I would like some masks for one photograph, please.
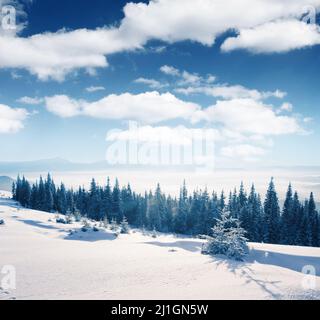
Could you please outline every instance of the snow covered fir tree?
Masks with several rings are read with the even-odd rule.
[[[208,242],[203,249],[203,253],[207,253],[215,255],[220,254],[225,255],[229,258],[237,260],[242,260],[249,251],[247,244],[247,240],[248,240],[245,236],[246,232],[240,225],[239,219],[233,218],[228,210],[221,213],[221,218],[217,220],[216,225],[212,229],[212,236],[207,236]]]
[[[247,194],[242,182],[238,191],[230,192],[228,199],[222,191],[219,195],[215,192],[210,193],[207,189],[195,191],[190,195],[184,182],[178,198],[163,193],[159,184],[154,192],[148,190],[143,194],[138,194],[132,190],[130,184],[121,188],[117,179],[112,186],[108,178],[105,186],[100,186],[92,179],[89,191],[81,187],[76,190],[66,188],[62,182],[58,187],[49,174],[45,179],[41,177],[36,183],[32,184],[24,177],[18,177],[13,186],[13,199],[20,202],[23,207],[49,212],[58,212],[65,215],[73,215],[77,217],[85,217],[99,222],[108,221],[118,224],[122,223],[122,232],[128,232],[128,226],[162,232],[169,232],[194,236],[201,235],[213,236],[220,221],[226,218],[224,214],[228,211],[229,219],[237,219],[232,221],[239,221],[239,225],[236,229],[239,235],[244,236],[251,242],[261,242],[277,244],[309,246],[320,247],[320,219],[317,211],[313,193],[304,201],[299,200],[298,192],[294,192],[290,184],[282,210],[281,208],[273,179],[271,179],[264,201],[253,185]],[[245,234],[241,233],[243,228]]]

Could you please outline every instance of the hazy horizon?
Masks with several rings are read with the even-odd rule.
[[[283,199],[287,190],[289,182],[291,183],[294,190],[298,191],[301,200],[309,197],[310,192],[314,192],[316,200],[320,190],[320,171],[296,171],[277,169],[265,171],[259,170],[218,170],[209,172],[193,171],[170,171],[132,170],[123,170],[112,169],[100,171],[72,171],[66,172],[52,171],[50,172],[56,183],[64,182],[66,186],[76,188],[81,185],[88,188],[93,177],[100,185],[106,184],[107,177],[110,177],[112,184],[117,177],[121,186],[130,183],[133,190],[141,193],[147,190],[155,190],[157,183],[160,183],[162,190],[166,193],[174,196],[179,194],[180,187],[185,179],[189,192],[194,190],[207,188],[209,192],[215,191],[219,193],[224,190],[226,196],[236,188],[238,189],[242,180],[248,192],[253,182],[257,191],[264,196],[271,178],[273,177],[279,194],[279,198]],[[40,175],[45,177],[48,171],[38,171],[36,172],[18,172],[32,181],[37,181]],[[0,172],[0,174],[16,178],[17,173]]]

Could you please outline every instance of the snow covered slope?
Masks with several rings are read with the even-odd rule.
[[[0,269],[5,265],[13,265],[16,269],[16,290],[0,290],[0,299],[184,299],[320,299],[320,248],[295,247],[258,244],[250,244],[251,252],[245,262],[237,262],[226,260],[222,257],[209,257],[201,254],[202,239],[181,238],[170,235],[161,235],[154,239],[151,235],[144,235],[138,231],[131,231],[131,234],[117,237],[109,230],[81,232],[79,223],[68,225],[56,224],[53,214],[29,210],[21,208],[11,200],[0,199],[0,219],[5,219],[5,225],[0,226]],[[318,275],[310,279],[300,272],[305,265],[313,265]],[[0,285],[2,276],[0,272]]]

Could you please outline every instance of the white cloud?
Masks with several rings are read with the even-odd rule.
[[[196,141],[203,141],[204,139],[208,139],[212,142],[219,139],[220,137],[218,130],[212,129],[204,129],[188,128],[184,126],[168,127],[170,126],[152,126],[148,125],[146,126],[137,126],[128,130],[123,130],[115,132],[110,132],[107,137],[107,141],[137,141],[140,143],[159,143],[165,145],[173,145],[190,146]]]
[[[6,105],[0,104],[0,133],[14,133],[20,131],[24,126],[23,121],[27,118],[28,114],[28,112],[24,109],[15,109],[10,107]]]
[[[205,121],[221,127],[222,132],[229,132],[230,139],[248,139],[248,136],[269,136],[288,134],[302,133],[304,132],[299,123],[298,119],[293,116],[288,116],[280,115],[271,106],[264,103],[260,100],[256,100],[252,98],[238,98],[226,100],[219,100],[216,104],[202,110],[200,105],[194,103],[181,100],[170,93],[160,93],[155,91],[138,94],[124,93],[119,95],[111,94],[100,100],[92,102],[73,99],[65,95],[58,95],[51,97],[46,97],[45,100],[47,110],[61,117],[72,117],[80,115],[103,119],[134,120],[152,124],[175,119],[186,120],[193,123],[200,121]],[[228,134],[224,134],[227,138]]]
[[[278,111],[280,113],[284,111],[288,112],[292,112],[293,108],[293,105],[290,103],[287,102],[283,103]]]
[[[51,97],[46,97],[46,106],[47,110],[61,117],[73,117],[79,115],[89,116],[94,118],[128,120],[136,120],[145,123],[157,123],[168,120],[177,119],[183,119],[191,121],[196,121],[202,114],[201,107],[197,104],[180,100],[170,93],[161,94],[155,91],[135,95],[130,93],[126,93],[118,95],[113,94],[95,102],[89,102],[82,100],[76,100],[64,95],[58,95]]]
[[[12,71],[11,74],[12,79],[16,79],[15,80],[19,79],[23,78],[21,77],[23,76],[18,73],[14,71]]]
[[[160,89],[169,85],[165,84],[164,84],[154,79],[149,79],[141,77],[133,81],[136,83],[144,84],[148,86],[153,89]]]
[[[279,90],[272,92],[261,92],[257,90],[253,89],[249,89],[240,85],[228,86],[230,85],[216,85],[214,86],[207,86],[193,87],[181,88],[175,89],[176,92],[187,95],[199,93],[205,94],[209,96],[218,97],[225,99],[244,99],[248,98],[256,100],[261,100],[272,97],[282,98],[287,94]]]
[[[311,117],[305,117],[303,120],[304,123],[308,123],[313,121],[313,118]]]
[[[193,74],[186,71],[183,71],[181,75],[182,80],[178,82],[178,85],[184,86],[185,85],[200,85],[202,78],[198,75],[193,73]]]
[[[160,68],[160,71],[167,75],[175,76],[179,76],[180,75],[180,71],[177,69],[171,66],[165,65]]]
[[[270,135],[280,135],[287,134],[302,133],[303,131],[298,122],[298,120],[293,117],[277,115],[270,106],[263,104],[262,102],[251,99],[232,99],[234,100],[220,101],[205,110],[206,118],[209,122],[221,124],[230,130],[247,134]]]
[[[216,77],[213,75],[209,74],[206,81],[208,84],[212,83],[216,81]]]
[[[202,84],[208,84],[213,83],[216,79],[216,77],[210,74],[205,78],[200,76],[196,73],[191,73],[187,71],[183,70],[180,70],[172,66],[165,65],[160,68],[161,72],[167,75],[174,76],[172,77],[178,78],[177,85],[180,86],[185,86],[189,85],[193,87],[197,87],[201,85]]]
[[[105,87],[101,86],[89,86],[91,87],[87,87],[86,90],[87,92],[91,93],[99,91],[104,91],[105,89]]]
[[[289,20],[285,21],[281,20],[280,21],[270,22],[255,27],[251,29],[242,29],[237,37],[226,39],[221,48],[224,51],[230,51],[238,49],[245,49],[255,53],[275,53],[273,52],[281,53],[296,49],[299,49],[315,45],[320,44],[320,36],[319,27],[315,25],[296,20]]]
[[[221,155],[225,157],[238,159],[241,158],[242,160],[249,161],[254,161],[258,160],[258,158],[264,155],[265,155],[266,151],[265,149],[251,145],[247,144],[244,144],[240,145],[236,145],[228,146],[221,148],[220,153]]]
[[[53,79],[59,81],[65,80],[65,76],[80,69],[85,69],[91,73],[97,68],[103,68],[108,66],[106,56],[119,52],[140,49],[151,39],[160,40],[170,43],[187,40],[194,41],[207,46],[213,45],[217,37],[229,30],[237,30],[241,33],[238,38],[229,39],[224,43],[223,50],[230,50],[240,46],[258,52],[281,52],[318,43],[318,35],[312,27],[296,22],[286,20],[300,18],[306,5],[320,8],[320,0],[231,0],[227,1],[211,0],[152,0],[148,3],[128,3],[124,8],[124,17],[118,27],[110,26],[93,30],[81,29],[71,31],[61,30],[55,33],[48,32],[24,38],[10,35],[0,35],[0,68],[10,68],[25,69],[42,80]],[[265,44],[258,40],[257,35],[266,35]],[[288,32],[293,35],[288,42]],[[276,37],[270,37],[271,30]],[[281,19],[281,22],[272,22]]]
[[[38,105],[44,102],[43,98],[33,97],[32,97],[25,96],[20,98],[16,101],[18,102],[29,105]]]
[[[136,4],[131,3],[126,5],[124,9],[125,17],[120,28],[130,30],[134,34],[144,35],[147,39],[160,39],[164,41],[171,42],[182,41],[187,40],[196,41],[204,45],[212,45],[217,37],[226,31],[232,29],[238,30],[248,28],[252,28],[270,21],[287,17],[301,17],[306,5],[318,8],[320,4],[319,0],[230,0],[226,1],[212,0],[159,0],[155,1],[151,1],[147,4],[140,3]]]
[[[114,36],[114,30],[102,29],[91,31],[84,29],[75,31],[67,32],[63,30],[57,33],[48,33],[36,35],[28,38],[10,37],[0,36],[0,67],[13,68],[26,68],[31,74],[35,74],[40,80],[47,80],[51,78],[55,80],[62,81],[68,73],[78,69],[84,68],[90,70],[100,67],[104,67],[109,66],[104,55],[109,51],[112,52],[115,47],[125,49],[126,45],[115,41]]]
[[[77,116],[81,114],[83,109],[82,107],[83,101],[79,101],[74,99],[72,99],[65,95],[56,95],[52,97],[46,97],[45,99],[46,109],[50,112],[63,118],[69,118]]]

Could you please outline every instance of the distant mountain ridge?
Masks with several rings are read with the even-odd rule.
[[[12,185],[15,180],[7,176],[0,176],[0,190],[5,191],[10,191],[8,192],[12,191]]]
[[[17,162],[19,161],[9,162],[0,162],[0,174],[12,174],[16,175],[18,173],[22,174],[30,172],[55,172],[88,171],[96,171],[114,169],[123,169],[127,170],[144,169],[146,165],[142,165],[120,164],[112,165],[107,161],[100,161],[88,163],[73,162],[63,159],[59,158],[50,159],[30,161],[25,161]],[[186,165],[182,166],[163,165],[156,165],[152,166],[147,166],[148,171],[152,168],[159,170],[180,171],[186,169],[192,169],[195,167]]]
[[[0,174],[4,175],[21,173],[22,174],[30,172],[48,172],[81,171],[88,171],[114,169],[125,169],[127,170],[144,169],[145,165],[132,165],[128,164],[116,165],[112,165],[106,161],[100,161],[88,163],[74,162],[59,158],[53,158],[51,159],[47,159],[31,161],[12,161],[0,162]],[[286,170],[290,169],[311,171],[315,170],[320,172],[320,166],[290,166],[286,167],[276,166],[271,167],[261,167],[255,169],[262,170],[260,169],[266,170],[271,169]],[[152,166],[147,166],[149,170],[153,168],[160,170],[182,171],[186,169],[194,169],[194,166],[183,165],[178,166],[166,165],[156,165]],[[246,168],[230,168],[216,167],[216,169],[233,170],[241,170],[246,171]],[[254,168],[250,169],[254,171]]]
[[[76,163],[66,160],[58,158],[48,159],[31,161],[11,162],[0,162],[0,173],[21,173],[21,174],[29,172],[39,172],[68,171],[88,170],[92,169],[94,170],[105,169],[108,167],[107,162],[85,163]]]

